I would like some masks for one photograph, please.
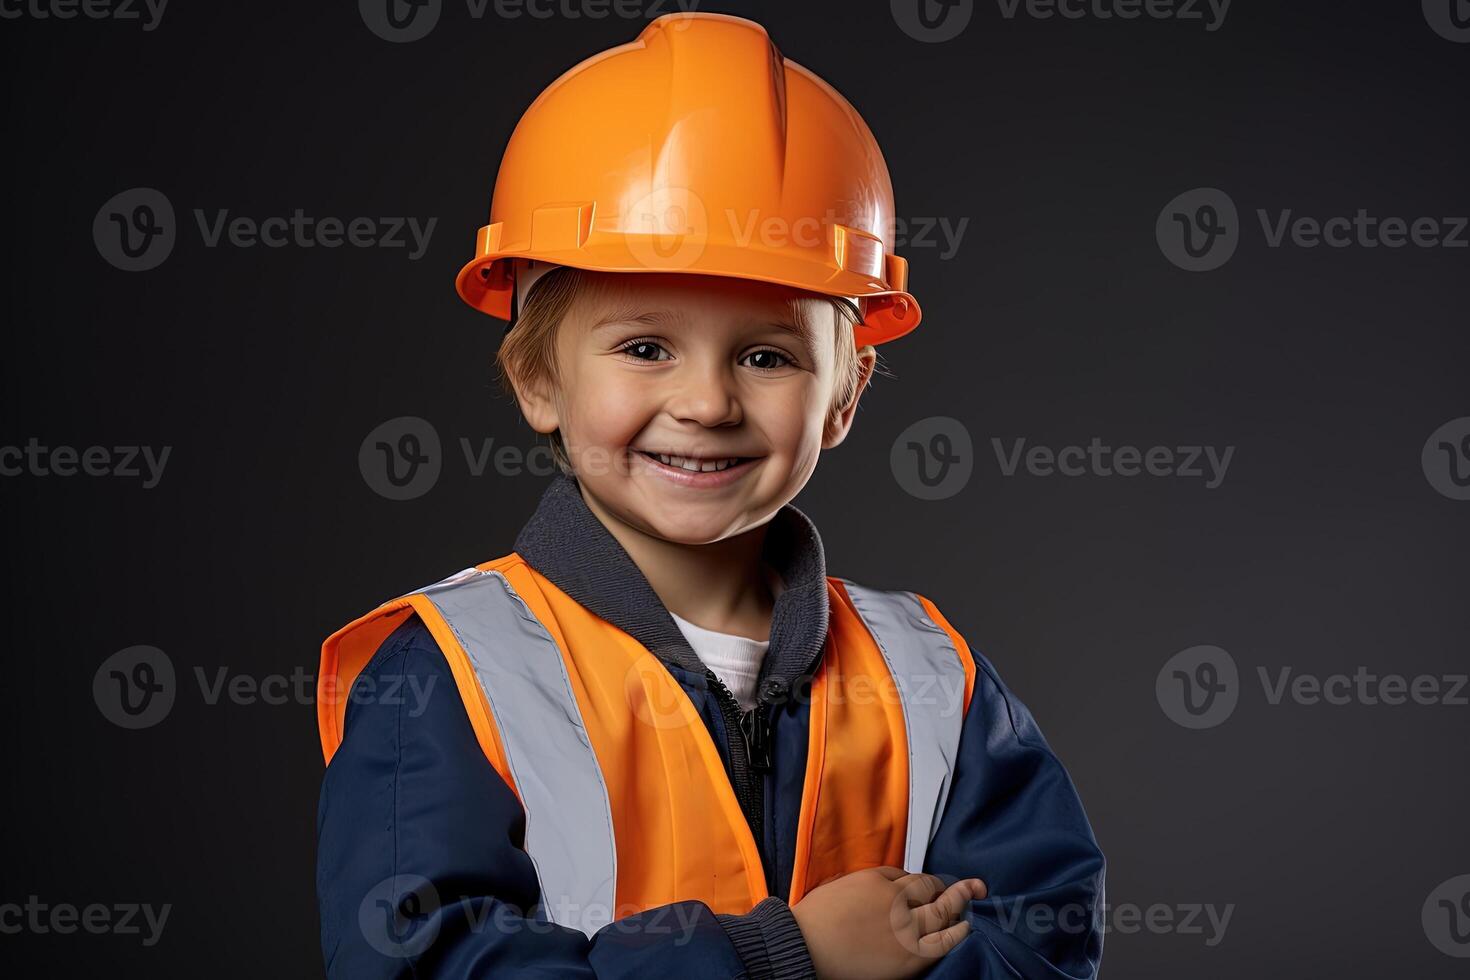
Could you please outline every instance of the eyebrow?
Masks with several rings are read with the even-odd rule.
[[[804,307],[800,304],[794,301],[789,304],[789,320],[771,320],[769,325],[795,336],[808,356],[815,356],[815,331]]]
[[[794,323],[774,320],[769,321],[765,324],[780,330],[794,337],[804,356],[813,359],[816,355],[813,332],[810,325],[798,316]]]
[[[620,324],[635,323],[653,327],[682,324],[686,319],[682,314],[667,310],[647,310],[635,307],[623,307],[608,311],[593,324],[593,329]]]

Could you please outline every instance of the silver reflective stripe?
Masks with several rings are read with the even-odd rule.
[[[552,922],[575,928],[590,936],[613,919],[616,876],[615,837],[606,785],[556,642],[501,573],[466,570],[422,591],[439,611],[469,658],[491,710],[511,774],[526,811],[525,849],[536,866],[544,912]]]
[[[965,668],[949,635],[929,617],[913,592],[871,590],[843,579],[842,584],[878,646],[899,688],[908,746],[909,770],[909,802],[907,838],[903,868],[910,872],[922,872],[928,845],[938,827],[949,791],[964,718]]]

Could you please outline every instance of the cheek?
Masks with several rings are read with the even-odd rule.
[[[648,386],[626,372],[595,370],[582,371],[577,378],[567,379],[571,393],[565,404],[563,432],[563,439],[573,446],[621,447],[629,443],[647,423],[651,413]]]
[[[820,442],[829,401],[825,387],[820,383],[808,381],[786,387],[771,387],[753,394],[747,400],[747,417],[763,431],[773,444],[795,452],[807,443]]]

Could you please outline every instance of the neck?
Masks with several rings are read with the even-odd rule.
[[[766,524],[719,541],[701,545],[678,544],[646,533],[611,514],[579,484],[584,502],[636,564],[668,611],[707,629],[760,639],[769,636],[774,600],[761,558],[765,547]]]

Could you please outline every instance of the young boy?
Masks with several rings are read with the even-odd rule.
[[[579,64],[547,89],[524,115],[506,151],[476,258],[460,273],[459,292],[476,308],[512,321],[498,356],[504,379],[532,428],[549,436],[560,469],[509,554],[382,606],[329,637],[323,649],[319,722],[328,766],[320,804],[318,884],[327,972],[334,978],[540,976],[725,978],[1094,977],[1100,960],[1104,862],[1071,782],[1027,711],[926,597],[828,578],[818,529],[790,502],[848,431],[883,344],[919,323],[903,260],[892,253],[892,189],[878,145],[854,109],[818,77],[782,57],[755,22],[699,12],[659,17],[634,41]]]

